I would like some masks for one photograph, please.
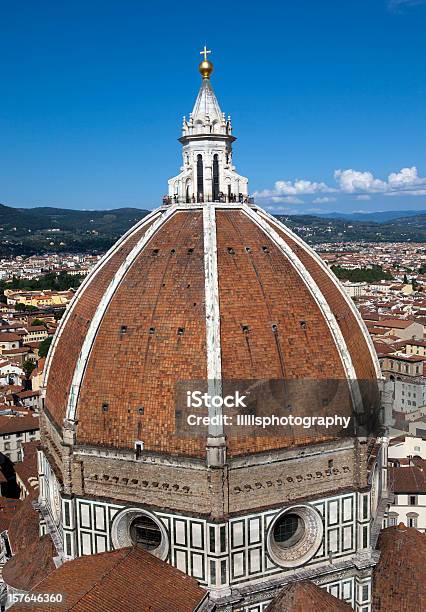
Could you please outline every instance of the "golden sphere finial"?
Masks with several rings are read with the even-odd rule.
[[[203,78],[209,78],[213,70],[213,64],[207,59],[207,55],[211,53],[211,50],[208,50],[206,45],[204,45],[204,49],[199,54],[204,55],[204,59],[200,62],[199,66],[199,70]]]

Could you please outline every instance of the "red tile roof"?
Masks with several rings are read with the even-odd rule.
[[[15,517],[18,510],[23,503],[21,500],[15,499],[10,498],[0,497],[0,533],[6,530],[8,530],[11,522]]]
[[[99,554],[81,557],[65,563],[36,585],[35,592],[62,592],[66,594],[65,603],[59,607],[61,611],[86,612],[170,612],[192,612],[208,594],[199,586],[196,580],[139,548],[133,547]],[[31,605],[31,610],[42,612],[58,612],[58,605],[43,605]],[[10,609],[14,612],[28,612],[28,606],[15,605]]]
[[[400,467],[388,467],[390,489],[395,493],[419,493],[426,494],[426,460],[420,459],[414,460],[415,465]]]
[[[421,601],[426,602],[426,535],[413,528],[408,528],[401,524],[397,527],[391,527],[382,531],[379,537],[378,546],[381,553],[379,561],[373,573],[373,611],[378,612],[412,612],[423,609]]]
[[[83,379],[76,397],[76,443],[133,449],[135,440],[143,438],[144,450],[205,457],[205,442],[201,437],[183,438],[175,435],[176,382],[207,379],[204,249],[203,214],[198,210],[185,210],[174,214],[160,226],[126,272],[120,277],[114,295],[106,296],[105,291],[127,254],[134,235],[144,233],[138,229],[128,237],[94,277],[90,277],[71,308],[52,351],[44,406],[58,426],[62,427],[72,381],[80,351],[96,309],[103,298],[109,300],[86,360]],[[312,379],[346,378],[345,359],[328,320],[329,308],[344,339],[358,379],[376,380],[375,357],[370,352],[367,338],[348,298],[307,248],[281,227],[275,228],[294,255],[295,264],[259,225],[239,210],[223,209],[216,212],[217,246],[222,378],[227,380]],[[247,436],[228,437],[228,454],[232,456],[278,448],[299,442],[283,436]],[[308,275],[302,272],[304,268],[316,280],[315,292],[309,285]],[[111,377],[111,362],[117,371],[126,372],[123,376]],[[325,309],[315,296],[317,290],[329,307]],[[303,442],[312,441],[304,431]],[[104,403],[109,408],[102,413]]]
[[[19,590],[28,591],[55,570],[55,565],[52,558],[57,554],[50,535],[45,535],[30,544],[26,548],[19,551],[3,566],[2,575],[4,581],[7,585]]]
[[[17,393],[17,396],[22,399],[33,397],[37,397],[40,396],[40,391],[38,390],[28,390],[24,391],[21,391]]]
[[[0,415],[0,435],[5,434],[24,432],[39,429],[39,420],[38,416],[27,415],[22,417],[18,416],[12,416],[12,417]]]
[[[15,554],[19,551],[27,549],[32,543],[38,540],[39,536],[39,516],[32,504],[34,496],[30,495],[23,500],[9,526],[8,532],[12,553]]]
[[[4,355],[13,355],[24,354],[30,352],[30,348],[26,346],[23,346],[23,347],[11,349],[3,350],[2,353]]]
[[[308,612],[316,610],[319,612],[350,612],[352,609],[350,605],[336,598],[323,589],[307,579],[302,581],[292,582],[284,587],[276,598],[270,603],[264,612]]]
[[[393,319],[383,319],[379,321],[379,323],[381,327],[385,327],[399,329],[405,329],[414,323],[416,322],[411,320]]]
[[[38,488],[37,452],[37,448],[38,442],[33,441],[23,444],[23,449],[24,457],[22,462],[16,462],[14,465],[14,470],[17,475],[25,485],[28,491],[32,491],[36,492]]]
[[[11,342],[20,341],[21,337],[21,336],[15,333],[4,332],[0,332],[0,342]]]

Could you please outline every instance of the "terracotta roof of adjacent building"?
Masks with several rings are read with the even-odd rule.
[[[4,531],[9,529],[10,524],[14,519],[18,510],[23,503],[21,500],[12,498],[0,497],[0,533]]]
[[[3,567],[2,572],[3,581],[9,586],[20,591],[29,591],[37,584],[55,570],[55,565],[52,558],[57,554],[50,535],[45,535],[29,543],[26,548],[20,550],[12,557],[7,562]]]
[[[17,433],[39,429],[39,420],[38,416],[33,416],[30,414],[23,416],[6,416],[0,415],[0,435],[15,433]]]
[[[19,341],[21,340],[21,336],[15,333],[3,332],[1,333],[0,334],[0,342],[12,342]]]
[[[281,590],[279,594],[266,608],[265,612],[306,612],[316,610],[320,612],[349,612],[353,609],[350,605],[328,593],[325,589],[321,588],[308,580],[303,580],[288,584]]]
[[[8,530],[9,541],[11,546],[12,552],[14,554],[21,550],[25,550],[39,538],[39,516],[32,504],[35,498],[35,494],[30,494],[22,501],[14,517],[11,521]]]
[[[414,323],[416,322],[411,320],[393,319],[380,319],[379,323],[381,327],[385,327],[399,329],[405,329]]]
[[[426,460],[422,459],[413,459],[410,461],[415,463],[415,465],[409,465],[402,467],[388,467],[389,477],[389,488],[395,493],[410,493],[414,494],[419,493],[426,494]]]
[[[206,591],[199,586],[196,580],[139,548],[135,547],[81,557],[65,563],[36,585],[34,592],[65,592],[65,601],[59,608],[64,611],[85,612],[154,612],[192,612],[207,596]],[[57,612],[59,605],[33,604],[31,610],[42,612]],[[28,606],[15,605],[10,609],[14,612],[28,611]]]
[[[397,527],[391,527],[382,531],[379,537],[378,546],[380,550],[380,558],[373,574],[373,611],[378,612],[410,612],[422,609],[421,601],[426,602],[426,535],[413,528],[408,528],[401,524]]]
[[[22,444],[23,456],[23,460],[14,464],[14,470],[17,475],[25,485],[29,492],[33,491],[35,493],[38,488],[37,452],[38,442],[33,441]]]

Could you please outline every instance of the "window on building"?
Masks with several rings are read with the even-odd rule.
[[[417,496],[415,495],[410,495],[409,498],[409,504],[410,506],[414,506],[417,505]]]
[[[210,526],[209,529],[209,548],[210,552],[215,552],[215,528],[212,526]]]
[[[275,525],[273,534],[275,542],[282,548],[290,548],[300,541],[304,534],[305,529],[303,521],[299,515],[295,513],[289,512],[284,515]]]
[[[391,512],[393,513],[389,513],[388,522],[389,526],[396,526],[398,523],[398,515],[399,514]]]
[[[214,154],[213,159],[213,201],[218,201],[219,199],[219,194],[220,190],[219,183],[219,161],[218,154]]]
[[[222,560],[221,563],[221,585],[226,584],[227,580],[226,564],[226,560]]]
[[[368,517],[368,495],[364,495],[363,500],[363,519],[367,519]]]
[[[363,585],[362,588],[362,600],[363,602],[368,601],[369,597],[369,586],[367,585]]]
[[[161,543],[162,538],[159,526],[149,517],[144,515],[141,515],[134,519],[130,527],[130,535],[133,542],[136,545],[147,550],[155,550]]]
[[[10,450],[11,446],[10,448],[10,442],[6,442],[4,445],[5,450]]]
[[[19,461],[17,462],[22,461],[22,452],[20,449],[17,453],[17,461]]]
[[[70,556],[72,552],[71,543],[71,536],[68,532],[66,535],[66,553],[69,557]]]
[[[203,159],[201,154],[197,154],[197,201],[203,201],[204,191],[203,168]]]
[[[418,514],[414,513],[408,513],[407,516],[407,526],[413,528],[417,528],[418,524]]]
[[[211,562],[210,560],[210,581],[213,586],[216,584],[216,562],[212,560]]]
[[[220,529],[220,551],[221,553],[226,551],[226,528],[225,526],[221,526]]]
[[[368,546],[368,526],[364,526],[363,529],[363,548],[367,548]]]
[[[67,526],[71,525],[70,524],[70,514],[69,503],[65,503],[64,506],[64,524]]]

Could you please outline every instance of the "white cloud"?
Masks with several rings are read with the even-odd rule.
[[[398,12],[399,12],[404,8],[421,5],[426,3],[426,0],[389,0],[388,3],[388,7],[391,11]]]
[[[413,166],[409,168],[404,168],[399,172],[395,173],[391,173],[388,178],[388,184],[392,187],[402,187],[425,183],[425,179],[418,178],[417,167]]]
[[[334,172],[334,178],[338,183],[340,190],[345,193],[355,193],[360,191],[375,192],[379,192],[386,191],[386,183],[380,179],[376,179],[371,172],[365,172],[357,171],[352,169],[342,170],[339,169]]]
[[[271,196],[271,201],[278,203],[283,202],[291,204],[301,204],[305,201],[297,197],[293,196]]]
[[[426,189],[407,189],[409,190],[405,190],[391,191],[384,194],[386,196],[399,196],[403,195],[416,196],[422,196],[426,195]]]
[[[313,182],[306,180],[302,180],[298,179],[292,183],[291,181],[278,181],[275,183],[275,187],[278,192],[282,194],[297,195],[301,195],[312,194],[320,192],[327,192],[331,189],[323,182]]]
[[[260,191],[254,193],[255,198],[268,200],[274,202],[284,202],[295,204],[306,202],[302,197],[319,194],[340,194],[344,195],[353,194],[359,200],[369,200],[372,195],[379,194],[387,196],[426,196],[426,177],[420,177],[416,166],[410,166],[389,174],[385,180],[375,177],[372,172],[349,169],[338,169],[334,171],[334,178],[336,182],[336,187],[332,187],[323,182],[318,182],[307,180],[297,179],[293,181],[282,180],[276,181],[273,189]],[[336,197],[327,195],[318,195],[312,202],[320,204],[336,201]]]
[[[265,206],[265,209],[275,214],[277,213],[290,214],[294,213],[294,210],[287,206],[273,205],[268,205],[270,206]]]
[[[314,182],[306,180],[296,179],[294,182],[281,180],[275,182],[274,189],[270,190],[264,190],[259,192],[255,192],[255,197],[262,198],[271,198],[285,196],[294,196],[311,195],[317,193],[327,193],[337,191],[322,182]]]
[[[312,202],[314,203],[321,204],[326,203],[333,202],[337,201],[335,197],[323,196],[325,197],[319,197],[315,198]]]

